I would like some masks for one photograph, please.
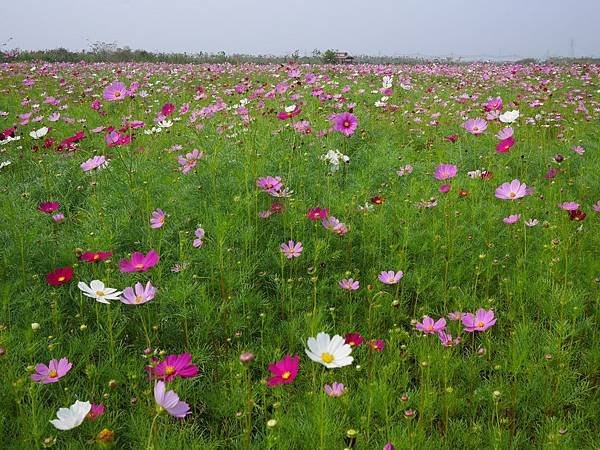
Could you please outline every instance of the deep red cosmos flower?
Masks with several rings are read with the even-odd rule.
[[[569,211],[570,220],[577,221],[581,221],[585,219],[586,215],[581,209],[576,209],[578,210],[573,210]]]
[[[380,205],[384,203],[384,198],[379,196],[376,196],[370,199],[371,203],[378,205]]]
[[[61,267],[63,268],[58,268],[52,272],[47,275],[46,279],[47,283],[54,286],[58,286],[69,282],[72,278],[74,273],[72,267]]]

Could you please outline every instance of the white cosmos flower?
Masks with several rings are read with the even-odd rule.
[[[169,120],[166,119],[158,123],[159,127],[162,128],[168,128],[172,126],[173,124],[173,122]]]
[[[44,136],[48,133],[49,129],[47,127],[43,127],[39,129],[34,131],[32,131],[28,134],[34,139],[38,139]]]
[[[308,348],[304,350],[310,359],[323,365],[328,368],[337,368],[349,365],[353,363],[353,357],[349,356],[352,351],[352,347],[348,344],[346,344],[344,338],[338,335],[331,337],[326,333],[320,331],[316,338],[310,337],[307,342]]]
[[[296,109],[296,104],[285,107],[284,109],[286,113],[291,113],[295,111]]]
[[[499,116],[499,120],[503,123],[511,123],[518,119],[520,115],[519,111],[517,110],[513,110],[511,111],[507,111]]]
[[[72,429],[80,425],[85,419],[91,408],[91,403],[87,401],[85,402],[77,401],[68,408],[60,408],[57,413],[58,418],[50,421],[54,426],[56,428],[63,431]]]
[[[89,286],[83,282],[78,282],[78,288],[82,291],[85,296],[92,298],[101,303],[109,304],[109,300],[119,300],[120,296],[122,292],[115,289],[106,287],[102,281],[98,280],[91,281]]]

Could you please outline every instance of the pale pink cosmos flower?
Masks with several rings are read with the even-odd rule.
[[[505,140],[513,136],[514,131],[512,127],[505,127],[496,134],[496,137],[500,140]]]
[[[350,291],[355,291],[355,290],[359,289],[359,281],[357,280],[353,280],[353,278],[348,278],[350,279],[343,279],[339,282],[339,286],[343,289]]]
[[[430,316],[425,316],[422,321],[415,324],[415,328],[421,331],[426,334],[434,334],[444,330],[446,326],[446,322],[445,318],[441,318],[437,321],[434,321]]]
[[[160,228],[164,225],[166,216],[162,209],[159,208],[157,209],[151,213],[150,224],[151,228],[156,229]]]
[[[468,332],[481,331],[485,331],[496,323],[493,310],[486,310],[481,308],[477,310],[475,315],[468,313],[463,316],[462,322],[465,327],[464,331]]]
[[[48,384],[56,382],[70,371],[72,367],[72,363],[69,362],[67,358],[61,358],[60,360],[52,359],[47,366],[42,363],[36,365],[35,368],[36,373],[31,375],[31,380],[44,384]]]
[[[441,164],[435,169],[434,177],[439,180],[444,180],[454,178],[457,174],[457,166],[449,164]]]
[[[344,394],[346,390],[345,386],[341,383],[334,382],[330,385],[326,384],[325,386],[324,384],[324,390],[327,395],[331,397],[340,397]]]
[[[537,219],[531,219],[524,222],[527,227],[532,227],[536,226],[539,222],[539,220]]]
[[[583,147],[579,146],[573,146],[571,150],[576,153],[580,155],[583,155],[585,153],[585,149]]]
[[[596,204],[592,205],[592,208],[595,212],[599,212],[600,214],[600,202],[599,200]]]
[[[507,224],[513,224],[520,220],[521,216],[520,214],[513,214],[515,215],[510,215],[507,217],[503,219],[503,222]]]
[[[123,304],[138,305],[143,304],[150,301],[155,297],[156,290],[155,286],[154,288],[149,280],[145,287],[140,283],[136,283],[134,287],[128,287],[124,289],[122,294],[120,300]]]
[[[448,314],[448,318],[451,320],[455,321],[456,320],[462,320],[464,313],[459,311],[455,311]]]
[[[516,179],[511,182],[506,182],[496,189],[495,196],[498,198],[505,200],[515,200],[523,197],[528,194],[528,190],[526,184],[522,183],[517,179]]]
[[[119,101],[124,99],[128,94],[128,92],[125,84],[119,81],[115,81],[104,89],[103,94],[104,99],[108,101]]]
[[[154,397],[156,402],[159,407],[167,411],[167,413],[176,418],[183,418],[190,413],[190,408],[187,403],[180,401],[179,396],[172,390],[166,392],[165,383],[162,381],[157,381],[154,388]]]
[[[100,155],[99,157],[98,155],[89,159],[80,165],[81,169],[85,172],[88,172],[98,168],[102,168],[106,166],[107,164],[105,156]]]
[[[53,215],[52,218],[55,222],[59,222],[63,221],[65,217],[64,214],[60,213]]]
[[[487,128],[488,124],[484,119],[479,118],[475,119],[470,119],[465,122],[463,126],[470,134],[477,135],[483,133]]]
[[[578,203],[572,202],[564,202],[559,204],[558,203],[558,208],[568,211],[573,211],[579,209],[580,205]]]
[[[195,231],[196,240],[195,238],[192,245],[196,248],[199,248],[203,246],[203,241],[205,234],[205,232],[203,228],[197,228]]]
[[[382,271],[379,275],[378,279],[383,283],[389,285],[397,284],[403,276],[403,272],[401,271],[396,272],[392,271]]]
[[[268,176],[266,177],[260,177],[256,182],[256,186],[264,190],[265,192],[270,193],[280,191],[283,186],[281,182],[281,177],[277,176],[278,177]]]
[[[187,153],[184,157],[183,155],[178,156],[178,162],[180,166],[179,169],[183,174],[187,174],[190,170],[196,166],[199,159],[203,158],[203,152],[193,148],[192,152]]]
[[[291,259],[299,256],[303,250],[302,243],[300,242],[295,243],[292,239],[287,244],[285,243],[280,244],[280,248],[282,253],[289,259]]]

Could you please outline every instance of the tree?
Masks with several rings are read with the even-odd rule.
[[[331,49],[327,49],[322,55],[322,61],[327,64],[335,64],[337,61],[336,51]]]

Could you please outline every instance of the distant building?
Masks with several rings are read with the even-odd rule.
[[[354,57],[348,54],[350,53],[346,52],[337,52],[335,56],[336,56],[336,59],[337,63],[346,64],[352,64],[354,61]]]

